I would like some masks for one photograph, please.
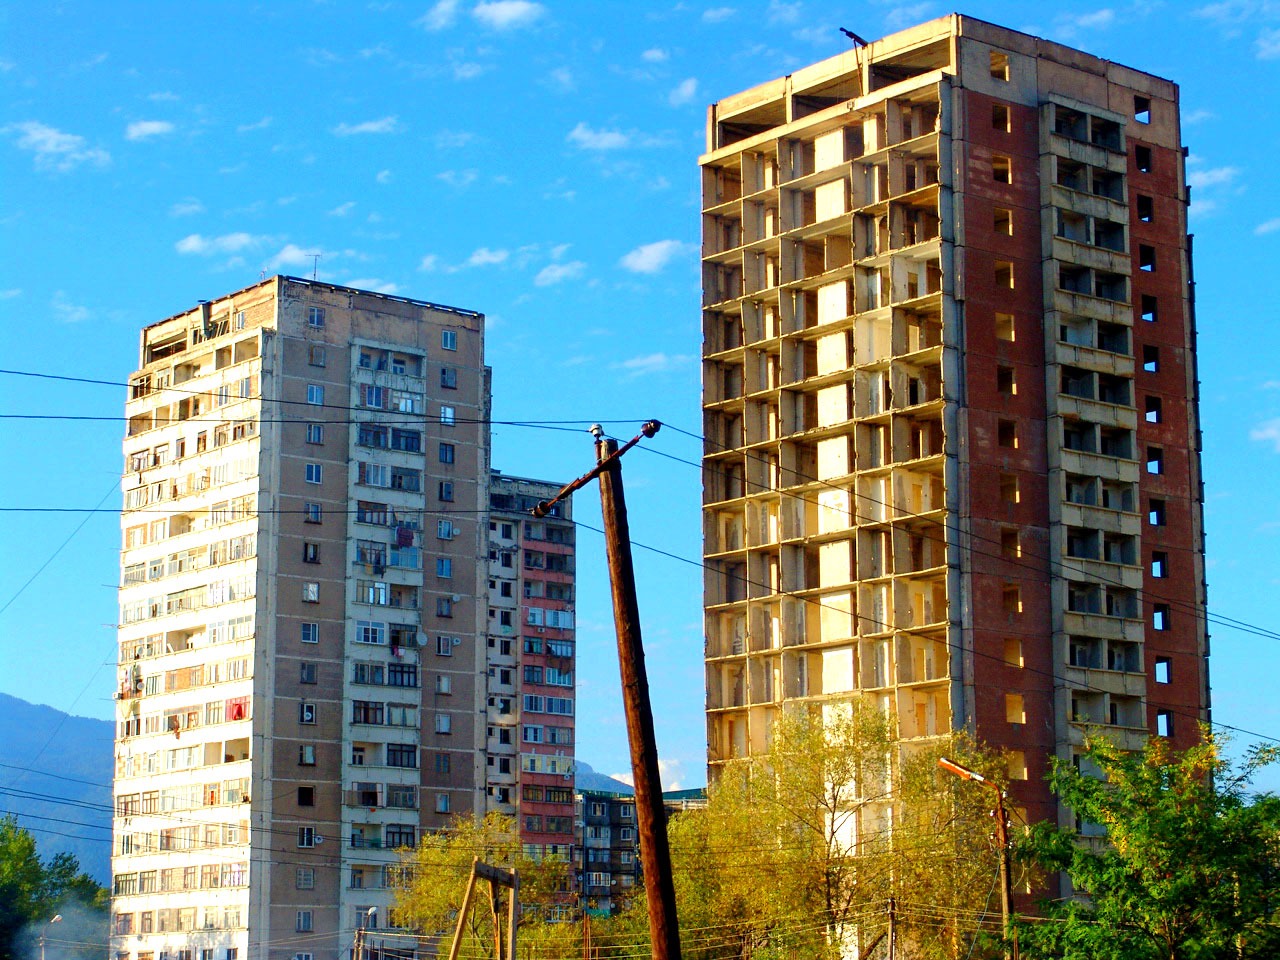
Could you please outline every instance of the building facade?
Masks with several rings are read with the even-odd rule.
[[[388,927],[386,869],[424,831],[485,808],[486,573],[489,461],[489,374],[483,363],[483,316],[468,310],[277,276],[145,328],[127,402],[114,828],[112,952],[121,960],[251,960],[348,957],[356,926]]]
[[[642,886],[635,795],[595,790],[582,790],[576,796],[577,842],[574,875],[580,910],[586,915],[611,916],[623,910],[630,901],[636,888]]]
[[[570,496],[555,504],[546,518],[534,519],[530,512],[541,501],[552,499],[561,485],[492,472],[489,493],[487,756],[487,790],[490,808],[517,818],[524,852],[537,860],[545,856],[569,859],[574,841],[575,672],[576,648],[574,627],[575,543]]]
[[[1194,323],[1178,94],[1174,83],[1046,41],[955,14],[876,41],[713,104],[702,158],[707,719],[710,769],[763,750],[778,712],[863,700],[892,715],[906,745],[963,728],[1009,753],[1013,800],[1031,821],[1058,816],[1043,779],[1050,756],[1071,758],[1092,726],[1135,746],[1158,734],[1186,747],[1209,712]]]

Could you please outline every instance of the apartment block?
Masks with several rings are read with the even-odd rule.
[[[1103,730],[1135,748],[1152,735],[1192,744],[1209,704],[1194,317],[1177,85],[1055,43],[955,14],[853,49],[711,105],[702,159],[707,724],[710,770],[765,749],[772,723],[783,710],[827,711],[857,698],[894,717],[905,748],[962,728],[1009,752],[1013,802],[1032,820],[1060,817],[1043,781],[1050,756],[1073,758],[1088,729]]]
[[[130,377],[124,457],[113,875],[112,953],[120,960],[314,960],[349,956],[356,926],[386,928],[390,923],[386,870],[423,832],[485,808],[485,729],[489,444],[489,375],[481,313],[289,277],[274,277],[156,323],[141,331],[139,370]]]
[[[574,636],[575,540],[570,496],[554,505],[546,518],[534,519],[530,512],[541,501],[552,499],[562,485],[492,472],[489,491],[488,553],[487,788],[489,808],[516,817],[526,855],[570,859],[574,838],[575,663],[576,647]]]
[[[612,916],[625,908],[636,889],[642,886],[636,814],[636,800],[634,795],[596,790],[583,790],[576,795],[577,845],[574,871],[581,912],[594,916]]]

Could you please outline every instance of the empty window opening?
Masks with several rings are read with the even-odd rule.
[[[1143,195],[1138,195],[1136,199],[1136,210],[1138,219],[1142,222],[1150,223],[1154,221],[1154,201],[1152,197]]]
[[[1172,711],[1166,710],[1158,710],[1156,718],[1156,731],[1158,736],[1163,737],[1171,737],[1173,734],[1173,715]]]
[[[1014,750],[1006,751],[1008,777],[1012,780],[1027,781],[1029,777],[1026,759],[1024,751]]]
[[[1099,321],[1097,327],[1097,349],[1128,356],[1129,350],[1129,339],[1128,328],[1123,325]]]
[[[1147,423],[1160,423],[1162,420],[1162,401],[1160,397],[1154,396],[1147,396],[1145,399],[1145,406],[1144,417]]]
[[[1157,475],[1163,474],[1165,469],[1164,456],[1162,448],[1154,446],[1148,446],[1147,450],[1146,465],[1146,471],[1148,474]]]
[[[997,388],[999,393],[1008,396],[1014,396],[1017,392],[1015,370],[1013,367],[1005,366],[997,366]]]
[[[1011,420],[1004,420],[1002,419],[998,421],[997,434],[998,445],[1005,448],[1018,449],[1018,440],[1016,422]]]
[[[1013,216],[1011,210],[997,207],[993,211],[993,229],[995,233],[1011,236],[1013,235]]]
[[[1148,521],[1150,526],[1164,526],[1166,522],[1166,502],[1162,499],[1150,499],[1148,503]]]
[[[1086,267],[1077,266],[1059,262],[1058,281],[1058,287],[1068,292],[1088,295],[1092,293],[1090,270]]]
[[[1101,219],[1094,221],[1094,245],[1117,252],[1123,252],[1126,246],[1125,235],[1125,229],[1123,224]]]
[[[1022,641],[1018,639],[1006,638],[1003,643],[1004,659],[1005,664],[1011,666],[1018,668],[1024,668]]]
[[[1148,124],[1151,122],[1151,100],[1143,96],[1135,95],[1134,100],[1134,119],[1137,123]]]
[[[1005,613],[1011,615],[1020,615],[1023,611],[1023,605],[1019,586],[1015,584],[1007,584],[1003,587],[1002,594],[1002,603]]]
[[[1005,704],[1006,722],[1013,724],[1026,724],[1026,713],[1024,699],[1021,694],[1013,693],[1005,693]]]
[[[1015,329],[1014,318],[1012,314],[1002,313],[997,312],[995,315],[995,334],[997,339],[1012,342],[1015,340]]]
[[[1154,672],[1154,679],[1157,684],[1171,684],[1171,659],[1166,657],[1160,657],[1155,659]]]
[[[1128,298],[1127,293],[1128,287],[1127,278],[1122,275],[1098,271],[1095,275],[1095,286],[1094,293],[1098,298],[1116,301],[1124,301]]]
[[[1015,286],[1013,264],[1006,261],[996,261],[994,272],[996,286],[1012,290]]]
[[[1008,54],[1000,51],[991,50],[990,55],[989,64],[990,74],[993,79],[1007,82],[1010,78],[1009,67],[1010,62]]]
[[[1154,246],[1144,245],[1139,245],[1139,269],[1146,272],[1154,272],[1156,268],[1156,252]]]
[[[993,181],[1001,183],[1008,184],[1012,184],[1012,163],[1009,157],[996,155],[992,157],[992,169]]]
[[[1000,477],[1000,493],[1002,501],[1010,506],[1020,502],[1020,489],[1019,478],[1014,474],[1001,472]]]
[[[1020,558],[1022,554],[1018,530],[1003,530],[1001,533],[1001,553],[1004,558],[1012,560],[1016,560]]]
[[[992,106],[992,125],[993,129],[1005,132],[1009,132],[1011,128],[1010,111],[1007,105],[997,103]]]
[[[1152,614],[1152,629],[1163,632],[1170,630],[1170,606],[1166,604],[1154,604]]]
[[[1167,552],[1159,551],[1152,551],[1151,558],[1150,570],[1152,578],[1167,578],[1168,574],[1168,556]]]
[[[1159,347],[1152,345],[1144,345],[1142,352],[1142,368],[1144,372],[1153,374],[1159,372]]]
[[[1091,116],[1090,120],[1091,130],[1090,139],[1093,144],[1112,150],[1121,150],[1121,128],[1118,122],[1095,116]]]
[[[1143,294],[1141,298],[1141,319],[1146,322],[1157,322],[1158,318],[1158,299],[1156,296]]]
[[[1135,164],[1138,171],[1144,173],[1151,173],[1153,170],[1153,155],[1150,147],[1140,145],[1136,145],[1134,151]]]
[[[1082,215],[1071,211],[1058,209],[1057,236],[1077,243],[1089,243],[1088,219]]]

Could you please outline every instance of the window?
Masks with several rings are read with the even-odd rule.
[[[303,562],[313,564],[320,562],[320,544],[311,542],[304,542],[303,547]]]
[[[1158,318],[1158,297],[1143,294],[1141,298],[1141,319],[1146,322],[1157,322]]]
[[[440,578],[451,578],[452,574],[452,559],[447,557],[442,557],[437,559],[436,564],[436,576]]]
[[[1022,646],[1022,641],[1018,639],[1006,638],[1003,643],[1003,658],[1005,664],[1011,666],[1021,669],[1024,665]]]
[[[417,768],[418,764],[417,760],[418,752],[417,747],[411,744],[388,744],[386,748],[387,765],[391,767],[408,768]]]
[[[1010,314],[997,312],[995,315],[995,335],[997,339],[1012,342],[1015,340],[1015,332],[1014,317]]]
[[[1152,578],[1168,578],[1168,556],[1167,552],[1159,551],[1153,551],[1151,558],[1150,570]]]
[[[1010,111],[1008,105],[996,103],[992,108],[992,125],[993,129],[1003,132],[1009,132],[1011,128]]]
[[[315,805],[315,787],[308,785],[297,787],[297,802],[299,807],[311,807]]]
[[[994,182],[1008,184],[1012,184],[1012,163],[1009,157],[994,155],[992,158],[992,176]]]
[[[1016,474],[1006,473],[1000,473],[1000,490],[1001,498],[1006,504],[1013,505],[1020,502],[1020,490],[1019,479]]]
[[[322,522],[322,504],[311,502],[306,502],[303,508],[303,518],[305,523],[312,523],[317,524]]]
[[[324,308],[312,306],[308,308],[308,326],[319,328],[324,326],[325,314]]]
[[[436,652],[438,656],[452,656],[454,643],[453,638],[446,636],[436,636]]]
[[[310,826],[305,826],[297,828],[297,846],[300,848],[311,848],[315,846],[316,836],[314,827]]]
[[[1173,736],[1174,719],[1172,711],[1168,710],[1158,710],[1156,717],[1157,722],[1156,727],[1156,732],[1159,737],[1169,737]]]
[[[322,424],[314,423],[307,424],[306,443],[320,445],[324,443],[324,428]]]
[[[1159,684],[1166,685],[1171,683],[1171,659],[1166,657],[1160,657],[1155,659],[1154,670],[1154,677],[1155,683]]]
[[[318,463],[307,463],[305,466],[305,479],[307,483],[317,484],[321,483],[323,474],[322,465]]]
[[[437,521],[437,538],[443,540],[449,540],[453,539],[455,531],[451,520],[442,519]]]
[[[300,665],[300,683],[305,684],[317,684],[317,664],[309,662],[302,662]]]
[[[373,621],[356,620],[355,642],[369,644],[386,644],[386,623]]]
[[[315,883],[315,867],[297,867],[295,875],[295,888],[301,890],[309,890],[314,889]]]
[[[451,715],[446,713],[436,713],[434,723],[434,729],[437,734],[451,734]]]
[[[308,384],[306,394],[306,403],[313,405],[324,405],[324,386],[313,384]]]
[[[1142,368],[1144,372],[1153,374],[1159,372],[1159,350],[1157,346],[1151,345],[1144,345],[1142,352]]]
[[[451,618],[453,615],[453,602],[451,597],[438,597],[436,603],[436,616],[443,618]]]
[[[1162,401],[1160,397],[1154,396],[1147,396],[1145,399],[1145,411],[1144,416],[1147,423],[1160,423],[1162,420]]]
[[[1148,521],[1150,526],[1164,526],[1166,521],[1166,502],[1162,499],[1153,499],[1148,500]]]
[[[318,623],[312,622],[305,622],[300,625],[300,638],[302,643],[319,643],[319,638]]]
[[[326,366],[326,346],[323,344],[310,344],[308,348],[308,363],[313,366],[322,367]]]
[[[455,445],[451,443],[441,442],[439,445],[438,456],[439,462],[446,464],[453,464],[455,461]]]
[[[441,370],[441,387],[448,389],[457,389],[457,369],[449,367],[443,367]]]
[[[1153,155],[1150,147],[1139,145],[1135,145],[1134,154],[1135,164],[1139,172],[1150,173],[1153,171]]]
[[[302,585],[302,601],[305,603],[319,603],[319,582],[304,582]]]
[[[995,261],[994,277],[996,286],[1011,290],[1015,288],[1013,263],[1005,261]]]
[[[453,330],[441,330],[441,349],[449,351],[457,351],[457,333]]]
[[[298,763],[302,766],[312,766],[316,765],[316,749],[314,744],[301,744],[299,747],[299,756]]]
[[[299,702],[299,724],[312,725],[316,723],[316,704],[306,701]]]
[[[442,502],[454,502],[454,490],[452,481],[440,481],[438,485],[438,500]]]
[[[295,928],[296,932],[310,932],[313,928],[313,916],[311,910],[299,910],[296,914],[296,924]]]
[[[997,425],[997,437],[998,445],[1005,448],[1017,449],[1018,445],[1017,426],[1015,421],[1000,419]]]
[[[1154,218],[1154,201],[1152,197],[1141,195],[1136,196],[1136,206],[1137,216],[1140,221],[1148,223],[1153,222]]]
[[[1017,392],[1016,386],[1015,369],[1011,367],[1001,365],[997,367],[997,372],[996,379],[998,392],[1003,395],[1010,396],[1014,396]]]
[[[449,774],[451,767],[450,755],[446,753],[438,753],[434,755],[434,769],[437,774]]]
[[[994,79],[1007,82],[1010,78],[1009,69],[1009,55],[1003,52],[991,50],[989,63],[990,71],[990,76]]]
[[[1156,252],[1154,247],[1149,245],[1141,244],[1139,246],[1138,266],[1140,270],[1146,272],[1154,272],[1156,268]]]
[[[1151,122],[1151,100],[1145,96],[1134,95],[1134,120],[1139,123],[1148,124]]]
[[[993,209],[993,229],[995,233],[1009,236],[1013,236],[1013,216],[1011,210],[997,207]]]
[[[439,419],[441,424],[445,426],[454,426],[456,423],[456,412],[453,406],[442,405],[440,408],[440,414]]]
[[[449,795],[441,793],[436,795],[435,802],[435,808],[436,812],[442,814],[449,813],[451,808]]]
[[[1150,445],[1147,448],[1146,471],[1148,474],[1157,475],[1163,474],[1165,470],[1164,456],[1162,448]]]
[[[1005,693],[1006,722],[1013,724],[1025,724],[1027,720],[1024,699],[1022,695],[1014,693]]]
[[[1152,614],[1152,628],[1156,631],[1164,632],[1170,630],[1170,606],[1167,604],[1154,604]]]

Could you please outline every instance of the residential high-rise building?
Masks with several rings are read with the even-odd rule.
[[[1061,817],[1043,781],[1049,757],[1072,758],[1091,726],[1134,746],[1160,735],[1182,748],[1195,740],[1209,703],[1193,304],[1178,87],[1169,81],[973,18],[953,15],[886,37],[720,101],[710,108],[702,169],[707,713],[710,769],[763,750],[778,713],[863,700],[894,716],[906,744],[965,728],[1010,754],[1013,800],[1031,820]]]
[[[484,318],[477,312],[287,277],[275,277],[144,328],[127,402],[115,790],[112,953],[122,960],[240,960],[347,957],[357,926],[388,927],[386,870],[400,848],[456,816],[485,810],[485,695],[489,475],[489,373],[483,364]],[[386,949],[412,942],[388,937]]]
[[[492,472],[489,495],[487,755],[489,807],[517,818],[525,853],[534,858],[555,857],[568,860],[574,841],[575,662],[574,585],[575,540],[570,497],[556,503],[545,518],[533,518],[532,508],[556,495],[561,485]]]

